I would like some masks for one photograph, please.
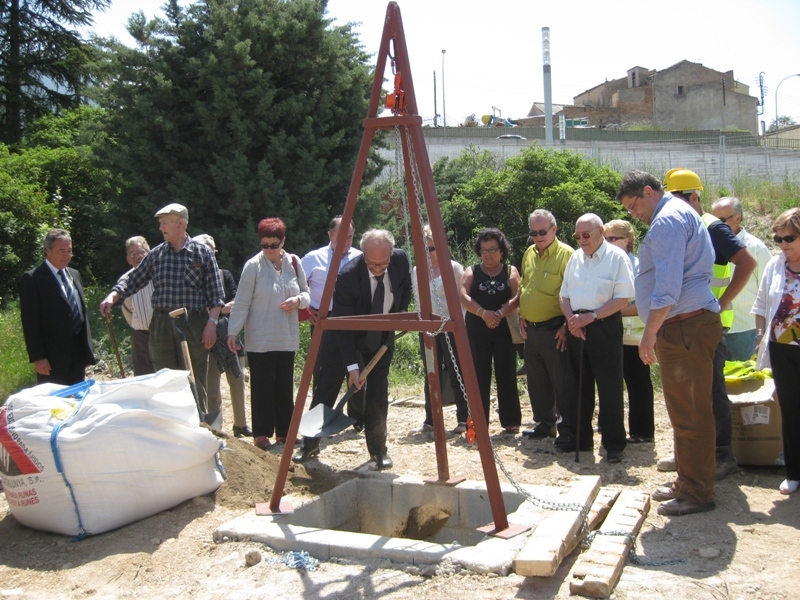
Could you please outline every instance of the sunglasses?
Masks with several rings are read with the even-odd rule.
[[[280,248],[282,242],[279,242],[275,243],[260,243],[261,248],[264,249],[270,249],[272,250]]]
[[[796,235],[789,235],[781,237],[781,236],[776,235],[772,237],[776,244],[780,244],[784,242],[787,243],[792,243],[799,237]]]
[[[616,242],[616,241],[626,239],[625,237],[621,236],[608,236],[604,238],[606,239],[605,240],[611,243]]]
[[[483,248],[479,250],[480,254],[494,254],[500,251],[500,248]]]
[[[578,240],[579,239],[583,238],[584,239],[588,239],[592,236],[590,235],[598,228],[595,228],[588,232],[583,232],[579,233],[577,232],[573,234],[574,239]]]
[[[532,237],[543,237],[547,235],[551,228],[547,228],[549,229],[535,230],[530,230],[529,232],[529,236]]]

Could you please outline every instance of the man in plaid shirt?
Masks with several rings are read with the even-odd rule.
[[[105,316],[110,313],[114,305],[152,282],[154,290],[152,297],[153,315],[150,327],[149,353],[155,369],[184,369],[179,335],[172,326],[169,312],[179,308],[187,308],[188,322],[184,330],[195,375],[199,407],[206,408],[206,378],[209,352],[216,340],[216,328],[224,296],[223,284],[214,255],[205,244],[194,241],[187,235],[188,211],[183,205],[173,203],[166,206],[156,213],[165,242],[154,248],[128,277],[118,282],[100,305],[100,312]]]

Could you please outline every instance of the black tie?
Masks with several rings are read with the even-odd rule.
[[[382,314],[384,310],[385,289],[384,284],[384,278],[382,274],[381,276],[374,276],[376,283],[376,287],[372,299],[371,314]],[[370,352],[375,352],[380,346],[382,342],[382,332],[378,331],[370,331],[367,333],[366,344]]]
[[[65,289],[66,297],[70,306],[71,310],[72,329],[75,334],[79,333],[81,329],[83,319],[79,302],[75,293],[67,278],[64,269],[58,271]]]

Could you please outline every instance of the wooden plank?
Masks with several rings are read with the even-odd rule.
[[[637,535],[650,507],[650,494],[628,490],[621,492],[587,552],[580,557],[574,566],[570,583],[570,593],[596,598],[608,598],[616,585],[627,558],[632,542],[628,536],[620,535],[602,535],[602,532],[623,532]]]
[[[588,516],[589,530],[594,531],[602,523],[610,511],[612,506],[619,495],[620,490],[606,487],[602,487],[599,492],[593,503]]]
[[[583,519],[578,511],[567,511],[556,510],[548,512],[540,522],[514,560],[513,567],[515,573],[524,576],[553,576],[563,560],[575,547],[580,539]],[[591,506],[598,494],[600,487],[600,478],[595,476],[581,476],[552,501],[560,503],[578,504],[587,509]]]

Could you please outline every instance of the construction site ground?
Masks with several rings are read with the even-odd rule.
[[[470,598],[569,599],[571,574],[579,551],[566,558],[554,576],[548,578],[475,574],[449,562],[427,566],[394,563],[383,559],[364,560],[338,559],[321,562],[314,571],[293,569],[278,561],[282,555],[252,541],[214,543],[213,532],[220,525],[269,500],[283,445],[262,452],[250,442],[230,437],[221,458],[229,477],[215,495],[192,499],[166,511],[114,531],[73,542],[67,537],[28,529],[16,522],[0,492],[0,598],[176,598],[213,599],[386,598],[400,600]],[[715,511],[669,519],[656,514],[655,501],[636,540],[636,554],[647,563],[674,562],[660,566],[626,564],[612,597],[642,600],[680,597],[684,600],[723,599],[771,600],[797,598],[797,573],[800,568],[800,494],[782,497],[777,488],[785,475],[781,467],[745,467],[717,483]],[[512,477],[521,483],[566,487],[575,475],[600,475],[603,486],[648,492],[670,481],[670,474],[656,471],[656,459],[671,452],[671,432],[661,396],[656,397],[656,443],[628,445],[622,464],[607,464],[596,433],[593,453],[584,452],[577,464],[574,455],[556,452],[551,440],[536,441],[501,433],[493,404],[490,432],[498,456]],[[391,390],[388,451],[394,462],[393,473],[436,477],[436,462],[431,434],[413,433],[424,419],[421,389]],[[306,498],[323,493],[367,466],[368,458],[363,435],[351,429],[323,441],[321,457],[290,472],[285,491],[288,497]],[[477,450],[460,436],[448,436],[447,445],[451,474],[482,481],[483,475]],[[225,431],[231,432],[232,416],[225,382]],[[532,425],[527,395],[523,395],[523,428]],[[445,407],[446,427],[455,427],[455,407]],[[245,557],[255,549],[263,560],[250,567]]]

